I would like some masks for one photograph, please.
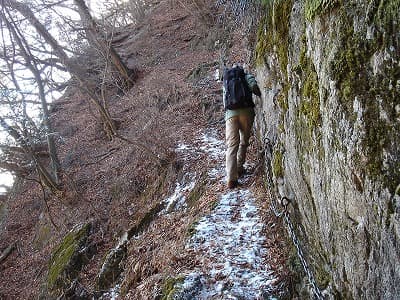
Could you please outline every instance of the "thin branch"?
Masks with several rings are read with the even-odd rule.
[[[2,253],[0,256],[0,263],[2,263],[16,248],[16,242],[14,242],[8,246]]]
[[[39,181],[39,183],[41,187],[43,195],[43,200],[45,204],[48,216],[50,221],[54,227],[54,228],[58,229],[59,228],[55,223],[52,217],[49,205],[46,198],[46,192],[44,187],[42,183],[42,182]]]
[[[146,145],[136,140],[134,141],[123,136],[119,134],[117,134],[114,136],[138,148],[142,150],[151,157],[161,166],[165,165],[167,163],[167,159],[157,154],[153,151]]]

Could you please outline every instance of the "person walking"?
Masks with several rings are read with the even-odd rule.
[[[255,77],[238,64],[234,64],[231,68],[225,68],[223,76],[223,100],[225,111],[226,139],[226,160],[227,188],[232,189],[238,186],[238,178],[245,173],[244,165],[246,158],[246,154],[249,143],[249,139],[251,135],[252,127],[255,115],[254,107],[255,105],[252,98],[253,93],[258,96],[262,96]]]

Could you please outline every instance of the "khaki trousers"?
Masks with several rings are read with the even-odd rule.
[[[246,152],[249,145],[249,140],[251,133],[254,117],[253,115],[245,114],[232,117],[226,120],[226,165],[227,181],[234,181],[238,180],[238,170],[242,169],[246,158]]]

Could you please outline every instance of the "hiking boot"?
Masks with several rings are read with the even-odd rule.
[[[227,183],[227,187],[230,189],[236,188],[238,185],[238,181],[236,180],[234,181],[228,181]]]

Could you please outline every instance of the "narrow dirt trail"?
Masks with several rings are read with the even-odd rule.
[[[215,207],[211,213],[204,216],[194,225],[193,234],[186,246],[187,251],[192,252],[196,257],[198,264],[193,270],[186,270],[183,275],[185,280],[177,285],[177,292],[174,299],[276,299],[272,295],[276,278],[268,263],[265,234],[264,233],[265,225],[260,217],[260,209],[250,187],[254,181],[253,175],[249,174],[240,179],[238,188],[231,190],[225,188],[224,152],[225,148],[223,140],[213,130],[201,134],[195,145],[180,145],[176,152],[187,160],[193,159],[202,154],[206,153],[209,161],[208,179],[210,184],[208,188],[217,191]],[[171,199],[177,199],[175,207],[184,207],[185,196],[179,196],[180,193],[186,193],[194,183],[187,181],[183,184],[176,184],[179,188],[169,200],[167,207],[171,207]],[[194,180],[196,176],[188,176]],[[253,168],[247,164],[248,169]]]

